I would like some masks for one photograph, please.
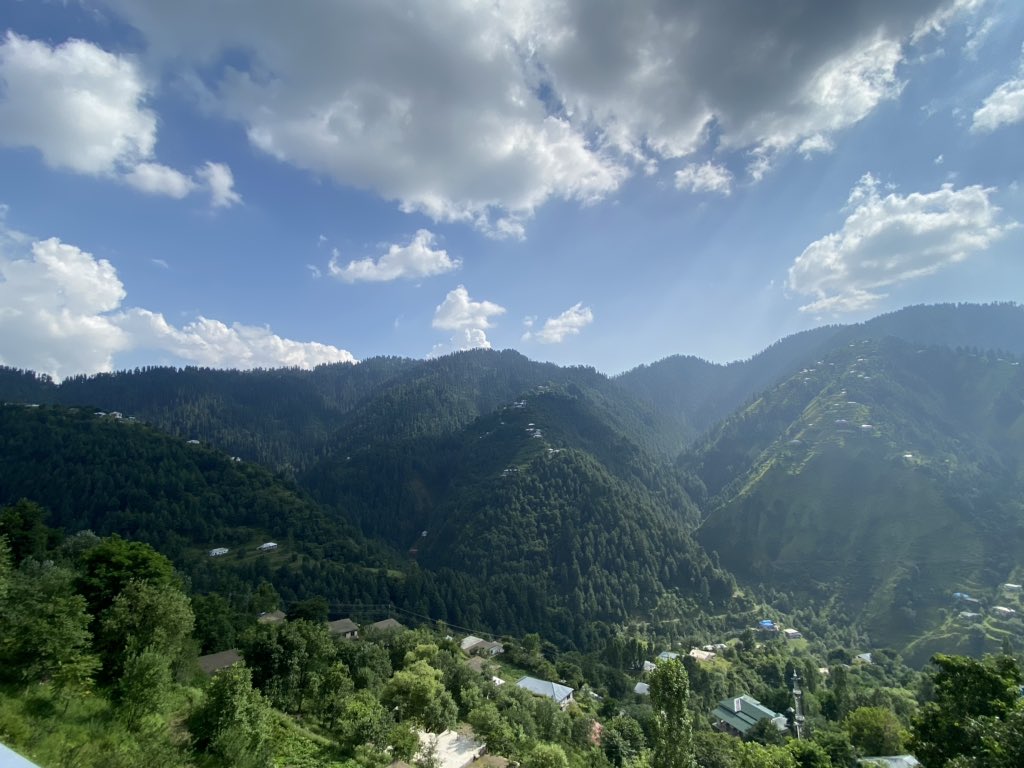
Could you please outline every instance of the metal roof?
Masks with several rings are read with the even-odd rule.
[[[516,683],[517,687],[530,691],[532,693],[550,698],[560,703],[572,695],[573,689],[567,686],[552,682],[529,677],[523,677]]]

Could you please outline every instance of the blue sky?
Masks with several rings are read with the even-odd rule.
[[[479,346],[514,347],[532,358],[589,365],[613,373],[678,352],[723,361],[749,356],[784,335],[827,322],[850,322],[921,302],[1019,300],[1023,283],[1024,7],[1013,0],[859,0],[829,5],[812,0],[591,3],[584,0],[493,2],[198,0],[7,2],[0,58],[0,363],[64,376],[154,363],[241,367],[315,364],[387,354],[419,357]]]

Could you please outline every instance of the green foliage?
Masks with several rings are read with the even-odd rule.
[[[532,748],[522,762],[523,768],[568,768],[569,764],[564,749],[556,744],[549,744],[541,743]]]
[[[27,499],[22,498],[14,504],[0,508],[0,536],[6,537],[11,556],[16,564],[29,557],[40,558],[46,551],[48,540],[48,529],[44,523],[45,511],[41,506]]]
[[[102,616],[98,643],[102,652],[105,672],[109,679],[116,679],[122,676],[128,658],[143,655],[147,652],[165,659],[173,668],[181,665],[187,651],[191,649],[190,642],[194,626],[194,617],[188,598],[175,586],[138,580],[128,582]]]
[[[239,646],[247,665],[252,671],[253,683],[278,707],[287,712],[301,714],[306,710],[307,704],[319,698],[327,681],[337,676],[337,647],[325,624],[299,620],[267,625],[258,625],[243,637]]]
[[[130,728],[137,728],[145,717],[157,714],[166,706],[172,684],[171,669],[171,658],[153,646],[146,646],[141,651],[129,652],[123,663],[123,668],[114,689],[114,698],[121,709],[124,722]]]
[[[850,742],[864,754],[881,756],[903,754],[908,734],[900,721],[891,710],[878,707],[861,707],[849,713],[843,724],[850,736]]]
[[[457,719],[458,709],[451,695],[441,683],[442,673],[429,665],[426,661],[419,660],[406,669],[396,672],[384,689],[381,695],[381,700],[384,705],[397,711],[399,720],[408,720],[418,723],[429,732],[440,733],[454,725]]]
[[[957,756],[972,757],[985,749],[986,733],[990,743],[999,744],[999,728],[991,729],[984,725],[1003,720],[1012,712],[1020,709],[1020,688],[1024,675],[1016,661],[1008,657],[988,657],[981,661],[960,657],[937,655],[931,660],[934,667],[933,699],[925,704],[913,721],[910,748],[928,768],[940,768]]]
[[[4,626],[0,639],[0,668],[5,676],[27,683],[58,677],[60,690],[68,696],[88,692],[96,663],[92,653],[92,636],[89,630],[90,617],[86,610],[86,600],[73,591],[73,574],[65,568],[49,564],[40,564],[30,560],[12,575],[7,598],[0,605],[0,625]]]
[[[266,763],[273,711],[259,692],[252,687],[250,670],[241,665],[234,665],[215,676],[208,686],[205,699],[190,716],[188,725],[198,747],[209,751],[237,764],[257,765]]]
[[[79,565],[79,575],[76,586],[78,590],[86,599],[91,614],[99,616],[114,603],[115,599],[131,581],[146,582],[158,587],[177,587],[178,581],[171,562],[147,544],[136,541],[127,541],[115,534],[83,553]]]
[[[654,714],[653,754],[651,760],[652,768],[696,768],[693,746],[692,717],[689,708],[689,683],[685,668],[678,659],[660,662],[650,677],[650,696]]]

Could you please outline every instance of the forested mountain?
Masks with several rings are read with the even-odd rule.
[[[484,605],[472,609],[467,621],[527,630],[523,617],[540,622],[539,607],[546,614],[544,625],[549,635],[580,641],[589,631],[588,622],[621,622],[649,612],[667,590],[704,607],[730,601],[732,580],[713,565],[687,534],[700,516],[679,481],[608,421],[605,402],[574,385],[564,389],[543,385],[457,432],[439,437],[423,436],[381,441],[324,460],[299,480],[324,505],[346,515],[370,535],[407,550],[430,572],[454,571],[482,587],[488,596]]]
[[[756,395],[815,362],[833,349],[860,340],[893,337],[917,344],[972,348],[1024,354],[1024,306],[1005,303],[985,305],[938,305],[910,307],[854,325],[826,326],[786,337],[747,360],[720,365],[692,357],[675,356],[623,373],[614,380],[653,407],[661,419],[676,426],[683,441],[679,448],[729,415]]]
[[[998,586],[1020,575],[1024,548],[1024,368],[1015,357],[916,345],[892,339],[847,344],[769,391],[714,429],[700,445],[681,459],[682,468],[699,476],[706,487],[705,518],[698,536],[742,582],[763,583],[810,601],[842,605],[878,644],[906,647],[919,662],[938,646],[979,652],[1020,631],[1019,618],[1001,619],[987,612],[965,622],[958,617],[973,604],[956,603],[954,591],[981,598],[986,609],[1003,599]]]
[[[735,574],[748,597],[779,590],[842,609],[845,622],[889,644],[964,649],[990,647],[1006,630],[996,623],[957,627],[947,593],[986,589],[1015,576],[1010,544],[1018,544],[1020,475],[1019,368],[1010,355],[1024,351],[1024,309],[1015,305],[969,306],[914,307],[855,326],[829,326],[785,339],[746,362],[717,366],[692,358],[672,358],[611,380],[592,369],[536,363],[513,351],[477,350],[424,361],[384,358],[314,369],[247,372],[157,368],[54,381],[0,368],[0,400],[73,406],[81,411],[6,407],[0,504],[25,496],[51,509],[53,525],[115,532],[149,541],[188,566],[200,586],[234,578],[244,592],[266,579],[288,600],[321,594],[333,602],[395,603],[437,618],[500,632],[540,631],[563,645],[590,645],[624,622],[647,619],[667,595],[696,622],[729,602]],[[202,553],[209,547],[257,544],[262,537],[287,540],[287,555],[213,562]],[[94,416],[95,408],[132,415],[148,425]],[[677,448],[697,439],[698,429],[705,435],[673,466]],[[943,560],[965,552],[954,568]]]

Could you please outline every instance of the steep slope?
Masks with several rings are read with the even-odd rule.
[[[303,492],[260,467],[236,461],[217,451],[170,437],[138,423],[99,416],[85,410],[50,407],[0,406],[0,506],[28,497],[50,512],[47,524],[72,533],[87,529],[102,535],[115,533],[152,544],[192,577],[197,588],[230,592],[233,584],[253,586],[262,578],[270,579],[285,597],[327,593],[341,601],[399,594],[399,586],[388,583],[384,570],[398,560],[338,519],[327,516]],[[259,555],[255,547],[270,539],[281,541],[279,553]],[[217,546],[233,550],[228,557],[213,559],[206,552]],[[314,579],[304,572],[310,563],[320,564]]]
[[[604,404],[576,386],[558,388],[544,385],[451,435],[385,441],[324,460],[300,479],[323,504],[351,517],[365,532],[406,550],[428,571],[475,583],[487,597],[475,606],[465,606],[464,622],[483,622],[513,632],[534,628],[563,641],[585,644],[595,622],[617,622],[648,615],[666,591],[689,601],[695,612],[731,599],[732,578],[715,567],[687,533],[697,521],[697,512],[676,478],[605,419]]]
[[[1013,303],[987,305],[953,304],[910,307],[857,324],[845,326],[826,326],[790,336],[775,343],[748,360],[719,365],[692,357],[675,356],[625,372],[614,380],[624,388],[651,405],[663,420],[676,426],[682,438],[679,449],[761,392],[815,362],[837,346],[867,339],[899,338],[914,344],[996,350],[1019,355],[1024,354],[1024,307]]]
[[[707,489],[707,514],[698,539],[742,580],[760,582],[819,603],[837,601],[878,642],[902,647],[944,625],[960,611],[949,596],[957,591],[994,596],[996,588],[1024,564],[1024,372],[1018,360],[935,347],[923,348],[892,340],[850,344],[774,388],[716,428],[699,447],[682,459],[682,467],[700,477]]]

